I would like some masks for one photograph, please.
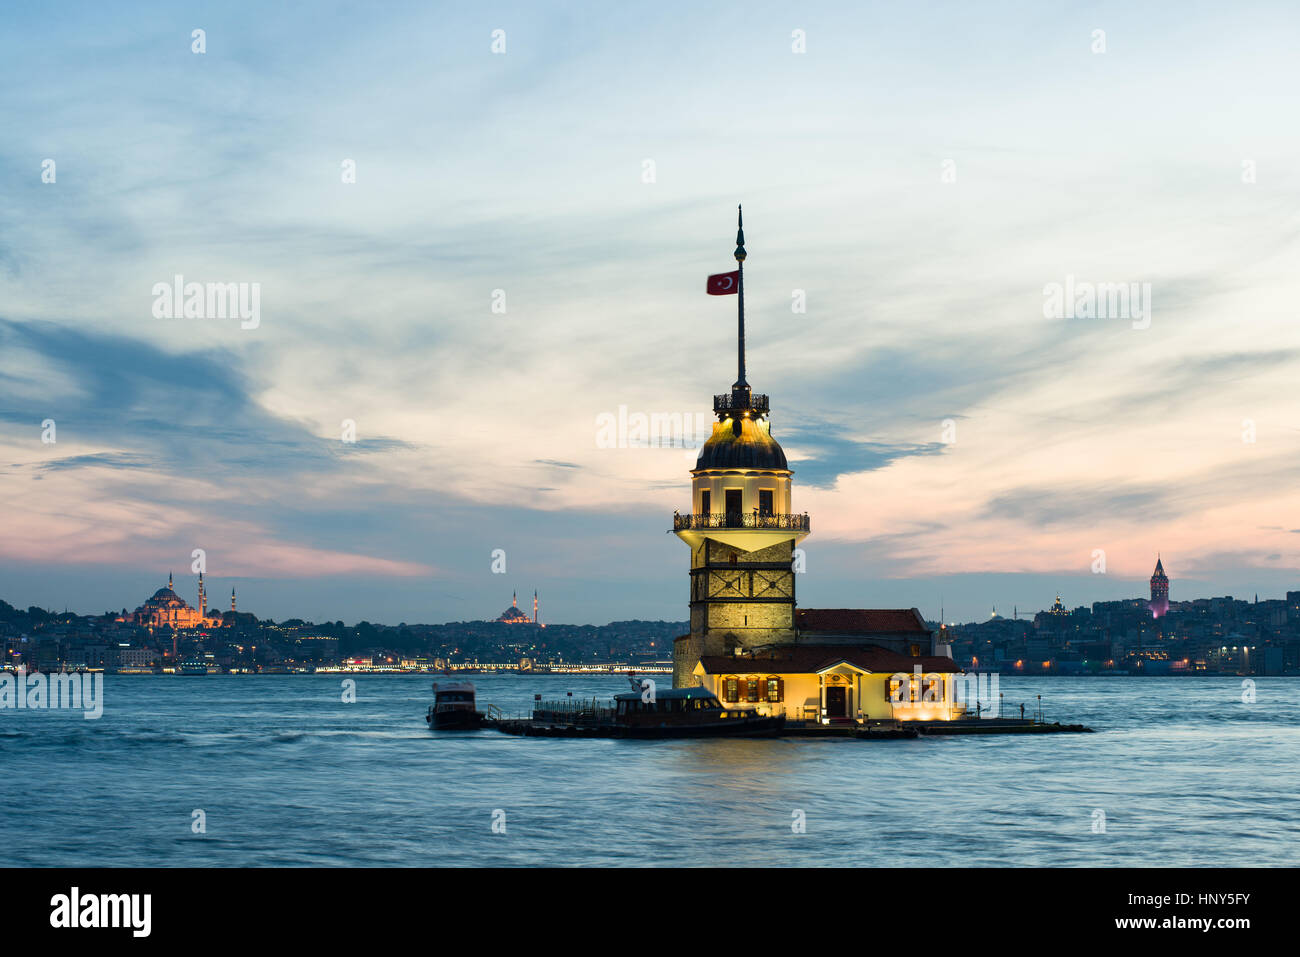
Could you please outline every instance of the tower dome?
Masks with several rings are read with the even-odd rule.
[[[768,421],[747,416],[716,422],[711,436],[702,447],[694,470],[721,469],[753,469],[788,470],[786,457],[779,443],[771,436]]]

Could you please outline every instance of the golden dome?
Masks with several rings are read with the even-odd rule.
[[[711,436],[701,449],[694,470],[719,469],[745,469],[788,470],[786,457],[781,447],[771,435],[767,421],[753,417],[742,416],[738,418],[727,418],[715,424]]]

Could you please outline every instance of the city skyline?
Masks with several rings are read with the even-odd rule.
[[[1064,594],[1076,605],[1143,595],[1156,553],[1164,555],[1176,595],[1283,594],[1300,584],[1300,420],[1292,394],[1300,353],[1293,315],[1297,133],[1285,123],[1290,45],[1272,22],[1205,10],[1191,20],[1111,4],[1038,23],[1013,5],[877,22],[870,12],[698,11],[668,3],[659,19],[606,10],[558,23],[519,6],[480,13],[395,6],[382,27],[344,9],[317,19],[282,9],[176,13],[138,4],[64,21],[17,9],[0,46],[11,135],[0,155],[12,230],[0,243],[0,584],[23,603],[95,613],[137,600],[203,548],[213,587],[238,587],[241,606],[275,619],[457,621],[493,614],[505,581],[540,588],[554,621],[677,620],[687,612],[672,510],[688,510],[689,450],[601,442],[601,417],[702,414],[733,379],[734,311],[703,292],[704,276],[728,269],[735,204],[746,203],[749,381],[779,409],[772,423],[796,477],[795,510],[812,516],[800,605],[910,607],[964,621]],[[260,320],[157,318],[154,288],[175,279],[260,284]],[[1148,285],[1140,315],[1049,320],[1055,286]],[[91,87],[111,99],[103,116],[85,105]]]
[[[185,594],[212,585],[211,577],[201,584],[199,575],[187,576],[182,583],[174,583],[174,576],[169,573],[166,585],[147,600],[133,605],[134,599],[119,607],[108,607],[101,611],[80,610],[69,607],[47,607],[0,594],[0,599],[19,611],[33,606],[51,614],[70,614],[82,617],[95,617],[105,614],[117,616],[119,621],[140,623],[141,612],[148,612],[161,596],[172,599],[175,608],[198,609],[198,603],[191,605]],[[1153,618],[1163,617],[1168,611],[1186,604],[1226,599],[1251,603],[1256,602],[1285,601],[1298,590],[1290,588],[1281,596],[1256,591],[1240,594],[1201,594],[1169,597],[1172,579],[1165,578],[1162,593],[1158,592],[1154,574],[1148,582],[1149,595],[1135,594],[1089,601],[1065,601],[1059,591],[1055,597],[1069,611],[1109,602],[1145,602],[1151,607],[1161,593],[1165,598],[1163,609],[1158,615],[1152,606]],[[426,625],[515,621],[543,622],[540,617],[530,618],[527,610],[518,608],[518,588],[511,589],[511,605],[496,615],[486,611],[483,616],[441,621],[418,619],[397,621],[363,617],[344,623],[354,625],[366,621],[376,625],[421,624]],[[950,625],[975,624],[997,617],[1030,622],[1036,615],[1052,611],[1055,606],[1044,599],[1042,604],[1012,605],[1012,612],[1007,615],[1005,606],[999,612],[997,602],[990,603],[988,613],[963,621],[951,615],[929,615],[919,608],[926,621]],[[240,607],[242,612],[260,620],[300,620],[310,623],[332,623],[341,619],[300,614],[276,615]],[[608,625],[618,620],[661,621],[686,621],[685,617],[676,618],[667,614],[659,618],[627,618],[604,621],[555,621],[561,625]],[[540,600],[538,589],[534,591],[532,616],[539,616]],[[230,612],[236,611],[236,586],[231,585]],[[204,611],[215,611],[219,617],[226,609],[210,603]],[[1162,559],[1157,558],[1157,573],[1163,573]],[[192,623],[183,627],[200,627]]]

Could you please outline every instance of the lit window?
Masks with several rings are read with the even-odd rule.
[[[885,685],[886,698],[891,702],[896,703],[901,703],[903,699],[902,688],[902,683],[903,679],[896,677],[891,677],[886,680]]]
[[[926,700],[932,702],[939,702],[943,700],[943,680],[941,676],[933,675],[928,678],[928,685],[927,689]]]

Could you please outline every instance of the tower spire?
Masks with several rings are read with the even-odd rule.
[[[743,225],[743,210],[738,203],[738,219],[737,244],[734,255],[738,263],[738,378],[732,389],[748,391],[749,387],[746,380],[745,359],[744,295],[743,290],[743,264],[747,256],[744,246]]]

